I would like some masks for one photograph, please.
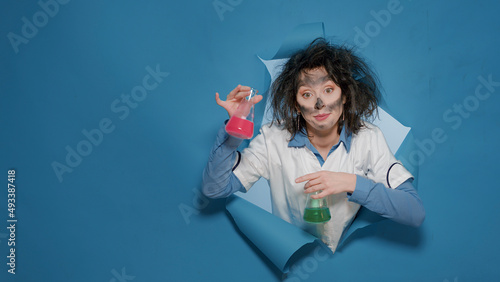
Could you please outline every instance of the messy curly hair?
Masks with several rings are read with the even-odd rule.
[[[284,66],[282,72],[272,84],[270,95],[273,112],[272,123],[282,124],[291,135],[291,140],[299,132],[306,134],[306,121],[298,112],[297,95],[300,81],[301,73],[318,68],[323,67],[331,80],[341,88],[342,96],[347,100],[343,107],[343,119],[339,121],[338,133],[340,134],[344,123],[348,132],[355,134],[363,127],[363,119],[367,119],[377,112],[377,106],[380,98],[379,81],[376,75],[362,59],[354,54],[353,49],[342,46],[337,46],[330,44],[323,38],[317,38],[307,48],[299,51],[292,56]]]

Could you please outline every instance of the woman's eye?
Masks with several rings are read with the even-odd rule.
[[[305,98],[307,98],[311,97],[311,94],[308,92],[304,93],[301,95]]]
[[[325,93],[329,94],[333,92],[333,88],[327,88],[326,90],[325,88]]]

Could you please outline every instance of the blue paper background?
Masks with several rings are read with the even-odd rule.
[[[300,24],[323,21],[326,35],[333,41],[363,44],[359,50],[376,68],[384,85],[387,105],[397,119],[413,129],[413,136],[421,145],[414,154],[414,163],[420,162],[419,191],[428,213],[424,226],[417,230],[383,222],[351,242],[336,255],[326,260],[313,257],[298,262],[288,281],[316,281],[320,279],[343,281],[492,281],[500,278],[497,266],[500,252],[497,198],[500,193],[495,184],[498,153],[495,149],[500,132],[496,108],[499,102],[500,86],[492,87],[492,94],[483,100],[473,99],[480,77],[500,82],[498,1],[399,1],[398,11],[380,23],[375,19],[395,1],[263,1],[227,0],[198,2],[166,1],[67,1],[39,27],[37,33],[15,49],[9,40],[9,32],[22,36],[23,16],[29,21],[43,9],[36,1],[8,1],[0,3],[0,148],[0,175],[4,175],[4,189],[0,194],[0,281],[162,281],[277,281],[281,274],[235,230],[235,226],[225,213],[223,200],[208,201],[199,196],[201,174],[216,132],[227,114],[214,103],[214,92],[227,93],[239,83],[265,90],[269,80],[264,66],[257,57],[270,58],[277,52],[287,34]],[[55,161],[65,165],[66,145],[75,149],[85,137],[81,131],[96,129],[104,118],[109,118],[114,127],[60,182],[50,164]],[[142,83],[149,66],[170,74],[125,116],[112,110],[112,103]],[[7,274],[7,169],[16,169],[16,275]],[[430,146],[433,133],[437,130],[445,141]],[[356,29],[372,34],[362,41]],[[456,106],[465,103],[461,115]],[[43,23],[43,16],[34,20]]]

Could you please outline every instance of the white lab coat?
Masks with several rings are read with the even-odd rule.
[[[351,173],[365,177],[378,183],[382,183],[389,188],[395,188],[408,179],[414,177],[401,165],[392,165],[398,162],[391,152],[382,133],[379,128],[369,123],[365,123],[366,125],[356,134],[352,136],[349,152],[347,152],[346,146],[342,145],[330,154],[322,166],[314,154],[306,147],[288,147],[290,134],[280,126],[275,124],[271,127],[267,125],[262,126],[259,134],[242,153],[241,161],[233,171],[247,191],[261,176],[268,180],[270,188],[273,214],[307,231],[321,239],[334,251],[338,244],[344,230],[350,223],[361,206],[349,201],[346,193],[328,196],[327,200],[332,218],[326,224],[311,224],[304,221],[303,217],[306,201],[306,195],[303,188],[305,183],[295,183],[295,179],[303,175],[323,170]]]

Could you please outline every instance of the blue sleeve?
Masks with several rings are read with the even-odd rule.
[[[246,190],[239,180],[232,171],[239,157],[238,146],[242,143],[242,139],[241,139],[228,135],[223,125],[219,130],[215,143],[210,153],[208,162],[203,173],[203,184],[202,191],[207,197],[214,198],[225,198],[238,191],[246,192]]]
[[[403,224],[417,227],[421,225],[425,218],[425,211],[421,200],[412,184],[411,180],[406,181],[394,189],[387,188],[381,183],[376,183],[373,181],[357,175],[355,191],[348,197],[349,201],[357,203],[382,216]]]

